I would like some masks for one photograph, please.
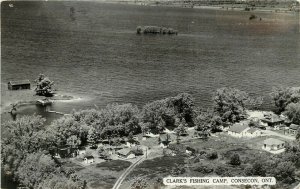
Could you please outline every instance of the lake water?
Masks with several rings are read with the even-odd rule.
[[[107,4],[92,2],[1,2],[2,69],[1,74],[2,84],[10,80],[25,79],[34,80],[39,73],[44,73],[55,81],[57,89],[62,93],[70,94],[85,100],[66,103],[55,103],[50,109],[67,113],[74,109],[92,108],[96,106],[101,107],[113,102],[124,103],[134,103],[141,106],[148,102],[177,94],[183,92],[187,92],[195,96],[197,106],[207,107],[211,106],[211,96],[216,89],[225,86],[238,88],[247,92],[254,96],[267,96],[273,86],[300,86],[300,43],[299,14],[254,13],[263,20],[249,20],[250,13],[246,12],[173,8]],[[180,31],[178,36],[160,35],[135,35],[136,29],[139,26],[152,25],[171,27]],[[35,112],[44,116],[51,120],[57,117],[36,106],[21,107],[21,114],[31,114]],[[263,108],[271,108],[270,98],[266,98]],[[1,119],[10,119],[9,115],[5,114]],[[1,186],[3,187],[14,188],[13,186]],[[9,7],[9,3],[13,3],[13,7]],[[72,6],[74,11],[70,11]]]
[[[87,100],[70,103],[58,103],[51,107],[55,111],[68,112],[73,108],[78,109],[92,108],[96,106],[101,107],[113,102],[124,103],[134,103],[140,106],[148,102],[177,94],[183,92],[188,92],[195,97],[197,106],[207,107],[211,105],[211,96],[216,89],[225,86],[238,88],[256,96],[263,96],[267,97],[263,108],[271,108],[271,102],[268,95],[273,86],[300,86],[300,53],[299,13],[290,14],[254,13],[263,20],[249,20],[250,12],[190,9],[109,4],[93,2],[13,2],[13,7],[8,6],[10,2],[2,2],[1,7],[2,49],[2,65],[1,78],[3,83],[17,79],[29,79],[33,81],[39,73],[43,73],[55,81],[57,89],[62,93],[70,94]],[[153,25],[171,27],[180,31],[178,36],[160,35],[136,35],[136,26]]]

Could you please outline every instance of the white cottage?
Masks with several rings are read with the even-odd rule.
[[[84,163],[89,164],[95,163],[94,162],[94,157],[92,156],[86,156],[84,159]]]
[[[264,139],[264,143],[262,149],[263,149],[272,153],[276,153],[275,154],[283,152],[285,148],[285,142],[278,139],[270,138],[269,138],[265,140]]]
[[[234,137],[240,138],[242,137],[246,137],[248,135],[247,131],[251,128],[246,124],[237,123],[233,125],[228,129],[228,134]]]

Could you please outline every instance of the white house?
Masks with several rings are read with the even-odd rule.
[[[228,129],[228,134],[234,137],[240,138],[242,137],[246,137],[248,135],[247,131],[251,128],[246,124],[237,123],[233,125]]]
[[[85,157],[83,162],[87,164],[91,164],[94,163],[94,157],[92,156],[87,156]]]
[[[78,150],[78,155],[83,155],[87,152],[86,151],[85,147],[80,147]]]
[[[262,149],[263,149],[269,152],[276,154],[283,152],[285,149],[285,142],[278,139],[271,138],[267,138],[269,139],[264,140],[264,143]]]

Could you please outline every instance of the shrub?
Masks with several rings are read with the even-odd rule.
[[[198,165],[195,169],[194,167],[194,171],[201,172],[199,173],[207,174],[213,172],[214,170],[210,165],[201,163],[202,164]]]
[[[239,155],[235,153],[235,154],[232,155],[230,159],[230,162],[228,162],[232,165],[237,166],[241,164],[240,156]]]
[[[215,173],[220,176],[226,176],[229,174],[227,174],[228,172],[228,168],[223,165],[218,165],[215,169]]]
[[[252,165],[248,165],[244,170],[244,174],[247,176],[252,176],[253,174],[253,169]]]
[[[214,160],[212,159],[217,159],[218,157],[218,153],[214,151],[214,152],[209,153],[206,155],[207,159]]]

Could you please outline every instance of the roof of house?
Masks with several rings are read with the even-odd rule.
[[[267,138],[269,139],[264,140],[264,144],[271,145],[277,145],[285,143],[285,142],[278,139],[271,138]]]
[[[257,131],[259,131],[259,129],[255,128],[251,128],[248,130],[246,131],[252,134]]]
[[[94,157],[92,156],[87,156],[84,158],[89,159],[94,159]]]
[[[117,151],[117,153],[118,153],[125,156],[129,155],[131,153],[131,149],[129,148],[124,148],[122,149]]]
[[[300,125],[292,124],[291,124],[289,128],[293,130],[298,130],[300,127]]]
[[[249,128],[248,125],[244,124],[237,123],[233,125],[227,130],[229,131],[237,133],[240,133],[246,129]]]
[[[261,119],[262,121],[270,123],[283,122],[284,122],[284,119],[283,119],[279,116],[275,114],[272,114],[265,116],[265,118]]]
[[[86,150],[86,148],[82,146],[80,147],[79,148],[80,151],[85,150]]]
[[[28,80],[18,80],[16,81],[9,81],[8,83],[12,85],[19,85],[26,84],[30,84],[30,81]]]

